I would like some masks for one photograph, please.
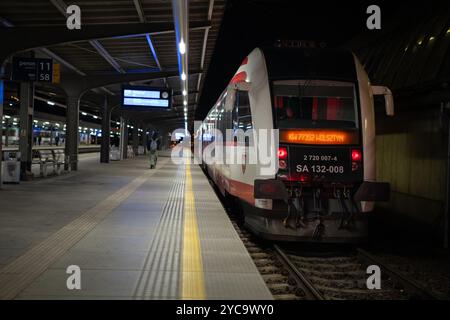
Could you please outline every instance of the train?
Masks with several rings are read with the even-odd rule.
[[[348,50],[327,48],[273,48],[256,48],[245,58],[227,86],[196,131],[195,138],[201,150],[196,156],[200,158],[200,163],[228,204],[238,212],[245,226],[258,236],[271,240],[308,242],[345,243],[357,243],[368,239],[368,217],[373,210],[375,201],[389,200],[390,184],[376,181],[374,95],[384,96],[385,111],[388,116],[394,115],[393,97],[390,88],[371,84],[367,73],[355,54]],[[259,129],[274,129],[275,150],[272,154],[275,165],[273,172],[262,174],[262,164],[249,161],[250,151],[257,152],[261,145],[254,137]],[[242,162],[211,161],[206,150],[213,150],[226,145],[226,153],[241,152]],[[251,131],[242,142],[236,138],[238,130]]]

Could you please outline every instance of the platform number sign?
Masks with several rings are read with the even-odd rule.
[[[38,62],[38,73],[37,71],[38,77],[38,81],[43,82],[52,82],[53,71],[52,66],[53,63],[51,59],[46,61],[42,60]]]
[[[13,57],[12,81],[23,81],[52,82],[53,78],[53,60],[51,59],[27,58],[19,57]]]

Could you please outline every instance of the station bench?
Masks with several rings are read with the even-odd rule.
[[[45,178],[48,174],[48,167],[53,167],[53,173],[60,175],[63,167],[65,163],[65,152],[61,149],[47,150],[43,150],[33,150],[33,157],[32,164],[36,164],[40,166],[40,176]]]

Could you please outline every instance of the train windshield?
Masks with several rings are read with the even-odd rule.
[[[357,105],[355,95],[355,84],[348,82],[318,80],[286,80],[286,81],[273,81],[274,110],[278,128],[345,128],[354,129],[358,128],[358,120]]]

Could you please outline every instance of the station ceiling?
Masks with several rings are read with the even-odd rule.
[[[62,65],[61,78],[69,74],[87,75],[171,71],[178,71],[177,45],[174,31],[129,37],[120,37],[87,41],[83,41],[51,46],[34,50],[36,57],[51,57]],[[70,0],[70,3],[62,0],[1,0],[0,5],[0,24],[4,27],[27,26],[25,27],[66,25],[65,8],[69,5],[78,5],[81,9],[82,25],[123,24],[154,22],[174,23],[172,2],[168,0],[118,0],[112,1]],[[204,75],[207,71],[211,59],[225,6],[225,0],[189,0],[189,23],[202,22],[208,27],[189,29],[188,59],[189,69],[200,71],[188,75],[188,103],[189,115],[194,113],[204,83]],[[148,115],[148,121],[183,123],[183,97],[181,93],[181,81],[179,76],[140,82],[135,84],[146,84],[154,86],[172,88],[174,92],[174,108],[170,111],[156,111]],[[84,95],[81,104],[82,109],[95,111],[95,106],[102,95],[119,96],[120,84],[95,89]],[[64,96],[57,90],[45,85],[37,84],[37,91],[42,95],[64,103]]]

